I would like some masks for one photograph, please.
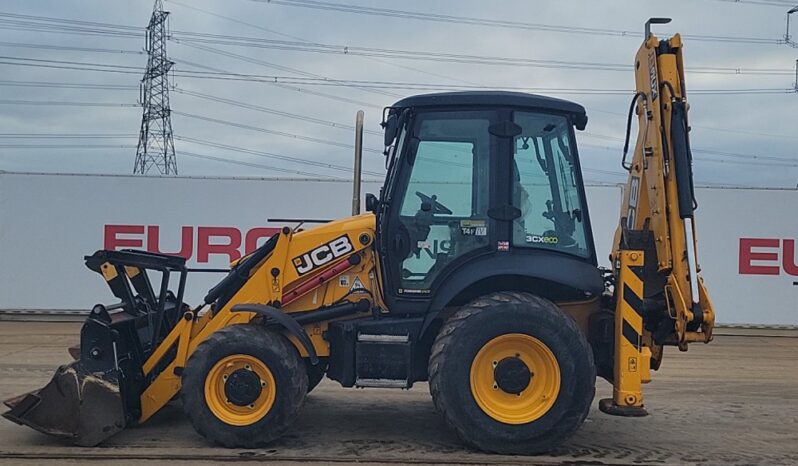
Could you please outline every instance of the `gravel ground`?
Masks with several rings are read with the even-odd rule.
[[[270,448],[258,450],[228,450],[210,445],[194,432],[176,404],[169,405],[144,426],[128,429],[95,448],[79,448],[0,419],[0,462],[36,464],[51,458],[65,464],[81,464],[87,461],[146,464],[165,462],[185,463],[258,460],[288,463],[326,462],[454,464],[798,464],[798,337],[723,336],[708,345],[693,345],[687,354],[669,347],[662,369],[654,374],[654,381],[646,387],[647,407],[651,415],[645,418],[620,418],[603,415],[595,405],[581,430],[557,451],[545,456],[529,457],[487,455],[465,448],[434,411],[426,384],[418,384],[409,391],[381,389],[344,389],[328,379],[310,394],[294,429]],[[0,322],[0,398],[4,399],[39,387],[47,382],[58,365],[70,360],[65,348],[78,341],[79,323]],[[611,385],[599,381],[597,399],[611,395]]]

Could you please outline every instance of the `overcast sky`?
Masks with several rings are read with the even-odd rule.
[[[247,0],[167,0],[164,7],[171,12],[170,26],[175,38],[186,32],[407,51],[625,65],[629,70],[596,70],[495,65],[355,56],[225,45],[168,41],[168,52],[177,70],[207,71],[213,69],[237,73],[294,77],[304,73],[337,79],[501,88],[633,89],[634,78],[631,68],[645,20],[652,15],[673,17],[673,24],[654,27],[662,38],[666,33],[770,39],[769,43],[744,43],[685,38],[684,45],[696,178],[701,183],[794,188],[798,182],[798,93],[705,95],[697,91],[728,89],[793,89],[798,49],[774,42],[784,37],[787,3],[782,0],[765,1],[785,6],[705,0],[657,1],[445,1],[321,0],[334,3],[556,26],[629,31],[627,36],[495,27],[361,14]],[[381,109],[403,96],[426,91],[407,89],[364,90],[349,87],[294,84],[281,87],[266,83],[177,77],[171,99],[178,167],[181,175],[216,176],[292,176],[292,171],[347,178],[348,173],[273,157],[282,156],[350,167],[353,133],[348,130],[196,97],[196,93],[351,126],[358,108],[366,112],[366,128],[378,132]],[[140,74],[58,69],[0,63],[0,170],[14,171],[131,174],[142,109],[132,106],[34,105],[17,101],[136,104]],[[0,12],[142,27],[140,37],[53,33],[6,21],[20,17],[0,16],[0,56],[141,67],[145,67],[143,27],[148,23],[153,4],[152,0],[41,0],[0,2]],[[587,108],[590,120],[586,132],[577,135],[588,181],[621,182],[619,161],[630,95],[570,94],[561,90],[546,93],[579,102]],[[9,85],[19,81],[124,86],[119,89],[73,89]],[[375,152],[365,152],[365,170],[382,174],[383,157]],[[271,153],[256,155],[189,142],[186,138]],[[287,134],[282,135],[203,120],[196,117],[210,118]],[[84,51],[22,47],[11,43],[105,50]],[[367,133],[364,147],[380,151],[381,137]],[[261,166],[249,166],[187,156],[185,152]],[[741,68],[740,74],[705,73],[708,68]],[[749,72],[758,69],[785,71],[769,75]],[[48,139],[15,137],[19,134],[48,135]],[[245,57],[237,58],[209,51],[207,47]],[[308,141],[307,137],[324,140],[337,145]]]

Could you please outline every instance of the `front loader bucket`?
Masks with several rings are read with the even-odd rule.
[[[3,414],[5,418],[47,434],[70,439],[77,445],[94,446],[128,426],[139,423],[142,414],[141,395],[154,378],[169,364],[168,360],[151,368],[145,377],[143,364],[178,321],[179,316],[190,309],[182,301],[187,271],[184,258],[137,251],[114,251],[100,250],[85,259],[89,269],[102,275],[112,292],[121,302],[108,306],[96,304],[82,326],[79,345],[68,349],[75,362],[60,367],[50,382],[42,388],[5,401],[10,410]],[[167,288],[172,272],[180,272],[179,288],[176,295]],[[161,284],[156,295],[147,271],[161,272]],[[174,349],[166,354],[174,356]]]
[[[59,368],[50,382],[41,389],[4,401],[10,410],[2,415],[6,418],[44,433],[70,439],[76,444],[82,446],[94,446],[121,430],[125,427],[125,415],[116,374],[84,373],[81,363],[77,361]]]

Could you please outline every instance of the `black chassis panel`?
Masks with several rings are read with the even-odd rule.
[[[357,377],[375,379],[396,379],[406,377],[409,385],[418,380],[425,380],[427,371],[426,354],[418,343],[423,322],[423,317],[404,317],[378,318],[366,318],[341,321],[330,324],[326,336],[330,344],[329,366],[327,372],[328,377],[339,382],[343,387],[353,387]],[[409,345],[383,344],[357,341],[359,334],[378,335],[408,335]]]

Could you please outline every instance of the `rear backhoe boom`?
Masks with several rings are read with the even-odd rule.
[[[611,256],[615,279],[615,325],[614,394],[612,400],[602,400],[600,406],[606,413],[624,415],[645,415],[641,384],[650,381],[650,367],[658,368],[661,362],[663,345],[675,345],[685,351],[689,342],[710,342],[714,323],[714,311],[702,279],[698,274],[694,212],[696,208],[689,137],[687,94],[684,77],[681,37],[677,34],[667,40],[660,40],[650,32],[650,23],[668,23],[669,19],[653,18],[646,23],[644,42],[635,57],[636,91],[631,105],[622,165],[629,173],[621,209],[621,217]],[[637,141],[631,161],[626,161],[633,112],[637,115],[638,125]]]

